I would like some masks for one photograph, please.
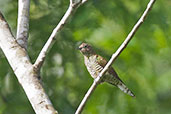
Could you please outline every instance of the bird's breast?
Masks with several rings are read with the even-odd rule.
[[[87,68],[87,69],[91,76],[95,79],[103,69],[103,67],[99,65],[95,56],[93,57],[85,58],[85,64]]]

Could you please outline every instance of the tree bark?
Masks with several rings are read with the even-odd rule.
[[[7,23],[2,15],[1,11],[0,13],[0,46],[13,70],[19,82],[23,88],[34,110],[37,114],[57,114],[57,112],[53,107],[41,84],[39,79],[38,78],[39,74],[35,69],[31,63],[26,51],[26,50],[19,45],[16,40],[13,36]]]
[[[29,31],[29,14],[30,4],[30,0],[18,0],[18,17],[17,34],[16,38],[19,45],[24,48],[27,49],[27,42]]]

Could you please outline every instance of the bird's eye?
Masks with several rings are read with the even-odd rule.
[[[85,45],[84,48],[87,48],[88,46],[89,45]]]

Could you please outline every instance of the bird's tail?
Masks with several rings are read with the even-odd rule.
[[[114,77],[110,77],[110,80],[109,78],[104,80],[104,81],[116,86],[122,91],[127,94],[133,97],[135,97],[135,96],[131,90],[130,91],[128,87],[126,87],[126,86],[122,81]]]
[[[127,87],[126,86],[123,82],[119,81],[119,84],[118,82],[117,87],[125,93],[133,97],[135,97],[135,96],[131,90]]]

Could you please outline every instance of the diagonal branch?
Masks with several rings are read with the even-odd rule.
[[[80,5],[84,4],[87,0],[79,0],[78,2],[74,2],[74,0],[70,0],[70,4],[64,16],[63,16],[61,20],[51,34],[48,40],[41,51],[35,63],[34,64],[35,68],[38,70],[40,70],[40,68],[42,65],[46,56],[48,50],[50,46],[53,46],[51,45],[55,42],[55,38],[59,32],[64,26],[71,15]]]
[[[21,48],[21,47],[13,36],[8,25],[1,12],[0,13],[0,47],[4,53],[17,78],[19,82],[23,88],[36,114],[55,114],[59,113],[54,109],[50,100],[45,92],[43,87],[38,77],[39,77],[39,73],[35,71],[35,70],[32,64],[31,63],[29,58],[25,49]]]
[[[21,47],[22,47],[26,49],[27,49],[27,43],[29,28],[29,14],[30,4],[30,0],[19,0],[18,3],[18,20],[17,31],[17,35],[16,37],[17,41]]]
[[[140,26],[144,21],[147,15],[152,7],[156,0],[150,0],[150,2],[148,4],[146,9],[139,20],[138,21],[133,28],[126,38],[125,40],[115,53],[114,53],[109,61],[99,75],[94,81],[90,88],[84,97],[77,110],[75,114],[80,114],[82,112],[85,105],[88,99],[93,92],[96,88],[100,81],[101,81],[102,77],[108,69],[120,54],[126,47],[130,41],[133,37],[136,32]]]

